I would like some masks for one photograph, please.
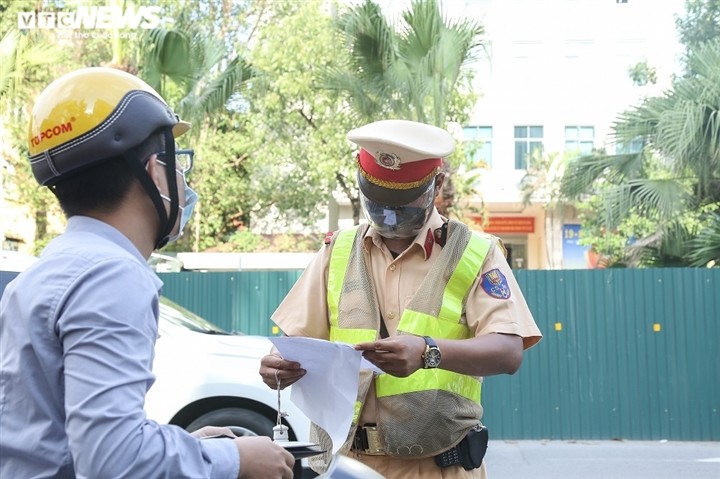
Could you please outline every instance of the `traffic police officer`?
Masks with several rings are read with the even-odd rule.
[[[285,335],[311,337],[351,343],[385,374],[362,370],[355,415],[346,441],[339,452],[359,460],[388,478],[486,478],[483,459],[488,432],[480,422],[483,412],[480,399],[483,376],[516,373],[524,351],[542,338],[507,262],[503,245],[497,237],[469,230],[463,223],[441,217],[433,204],[443,185],[442,161],[455,150],[455,141],[447,131],[430,125],[402,120],[383,120],[353,130],[346,136],[360,148],[356,158],[361,202],[368,223],[328,235],[324,244],[272,317]],[[299,363],[283,360],[276,351],[262,358],[260,372],[268,386],[285,388],[306,374]],[[332,450],[328,435],[315,425],[312,435],[325,449]],[[323,472],[332,456],[328,453],[310,460],[317,472]]]

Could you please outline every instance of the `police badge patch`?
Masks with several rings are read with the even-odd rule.
[[[497,269],[494,269],[484,274],[483,273],[481,285],[484,291],[491,296],[500,299],[509,299],[511,295],[510,288],[504,275]]]
[[[400,168],[401,162],[400,158],[396,155],[392,153],[378,152],[376,156],[376,163],[381,166],[393,170],[399,170]]]

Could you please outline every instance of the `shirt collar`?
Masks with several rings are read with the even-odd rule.
[[[128,238],[117,229],[105,222],[86,216],[73,216],[68,219],[66,230],[68,232],[89,232],[103,237],[121,247],[143,264],[147,264],[146,260],[140,252]]]

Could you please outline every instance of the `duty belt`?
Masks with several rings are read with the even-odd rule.
[[[387,455],[381,441],[380,435],[375,425],[358,426],[353,441],[352,449],[360,453],[367,455]],[[459,455],[458,446],[456,446],[436,456],[436,463],[442,467],[447,467],[461,464]]]
[[[387,455],[383,447],[377,427],[373,425],[367,425],[365,426],[358,426],[354,437],[352,449],[363,454],[370,455]]]

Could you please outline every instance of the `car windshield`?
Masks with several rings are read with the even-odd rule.
[[[160,297],[160,316],[173,325],[194,331],[209,334],[218,334],[229,335],[230,333],[215,325],[164,297]]]

